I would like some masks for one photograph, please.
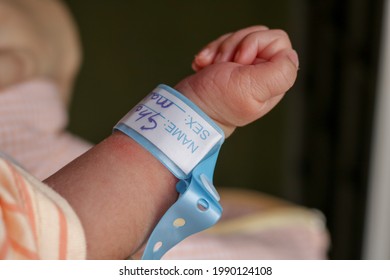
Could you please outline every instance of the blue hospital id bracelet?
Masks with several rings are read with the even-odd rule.
[[[216,162],[220,148],[224,140],[224,132],[210,118],[188,99],[176,90],[165,85],[160,85],[146,97],[117,123],[114,129],[122,132],[132,138],[150,152],[158,159],[180,180],[176,186],[179,196],[178,200],[171,206],[161,219],[153,231],[147,243],[142,259],[160,259],[168,250],[187,237],[210,227],[218,221],[222,213],[222,208],[219,203],[219,196],[213,185],[213,176]]]

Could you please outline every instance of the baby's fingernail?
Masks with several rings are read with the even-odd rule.
[[[200,70],[200,68],[194,61],[191,66],[194,71],[196,72]]]
[[[297,52],[295,50],[291,50],[288,54],[288,57],[293,63],[296,67],[298,70],[299,66],[299,60]]]
[[[210,58],[211,54],[211,53],[210,49],[206,48],[207,49],[204,49],[196,56],[202,59],[206,59]]]

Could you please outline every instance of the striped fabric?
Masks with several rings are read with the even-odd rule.
[[[8,88],[0,93],[0,153],[0,198],[0,259],[82,259],[86,257],[86,247],[82,228],[78,218],[66,201],[55,192],[40,181],[47,177],[90,148],[90,144],[66,132],[65,128],[67,124],[67,112],[59,97],[57,86],[45,80],[34,80]],[[18,166],[12,163],[19,163],[23,169]]]
[[[33,177],[18,167],[1,158],[0,160],[0,259],[81,259],[85,258],[86,252],[84,236],[82,227],[76,215],[66,201],[55,192]]]

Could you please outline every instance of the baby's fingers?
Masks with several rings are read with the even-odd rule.
[[[232,33],[228,33],[221,36],[217,39],[214,41],[210,43],[205,47],[196,55],[194,60],[192,64],[192,67],[194,71],[198,71],[205,67],[209,65],[213,62],[219,46],[227,37],[231,36]]]
[[[254,32],[249,34],[241,40],[240,44],[237,46],[236,51],[234,58],[234,62],[246,65],[251,64],[255,64],[259,62],[268,61],[272,59],[272,57],[279,53],[281,51],[292,48],[290,40],[288,36],[284,31],[280,30],[267,30],[269,31],[258,32]]]
[[[236,48],[240,43],[240,41],[244,38],[249,34],[257,31],[261,31],[268,30],[268,28],[264,26],[252,26],[233,33],[229,33],[222,36],[217,39],[209,44],[196,56],[192,66],[195,71],[197,71],[213,63],[225,62],[230,61],[233,59]]]
[[[241,42],[242,40],[251,34],[254,33],[268,32],[268,27],[262,26],[252,26],[238,31],[234,33],[223,41],[218,48],[216,56],[213,63],[228,62],[232,61],[236,51],[237,47]]]

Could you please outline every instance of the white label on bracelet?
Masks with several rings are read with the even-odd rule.
[[[185,174],[189,174],[192,170],[223,137],[215,128],[192,108],[179,98],[165,89],[158,87],[145,98],[125,116],[120,121],[140,134],[152,143],[181,169]]]

